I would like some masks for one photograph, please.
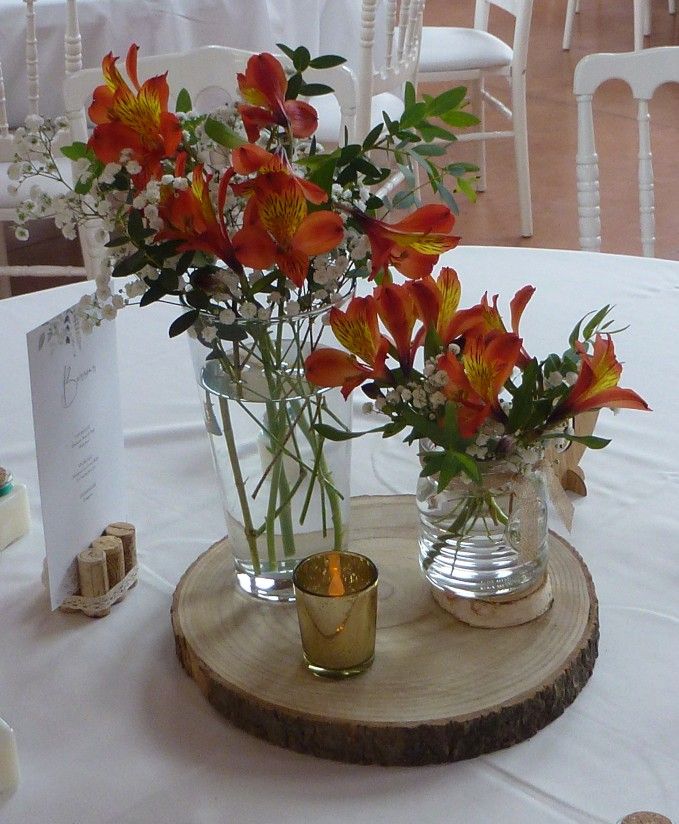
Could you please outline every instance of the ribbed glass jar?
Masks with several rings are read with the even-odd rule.
[[[481,483],[473,482],[465,476],[456,476],[444,490],[437,492],[438,477],[419,477],[416,498],[420,522],[420,565],[431,585],[445,592],[467,598],[490,599],[517,594],[532,587],[542,580],[546,570],[548,550],[548,513],[545,480],[538,454],[535,462],[517,471],[516,466],[506,461],[491,461],[481,468]]]

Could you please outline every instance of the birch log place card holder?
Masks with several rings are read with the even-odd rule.
[[[134,526],[118,519],[124,511],[123,442],[118,378],[115,323],[85,324],[76,304],[27,334],[33,413],[42,515],[45,539],[47,578],[52,609],[80,610],[89,615],[107,614],[112,604],[120,600],[137,579],[137,568]]]

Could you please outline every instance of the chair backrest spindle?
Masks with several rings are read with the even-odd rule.
[[[666,46],[640,51],[611,54],[591,54],[581,59],[575,70],[573,88],[578,107],[578,144],[576,160],[580,246],[597,252],[601,247],[601,227],[599,201],[599,171],[593,122],[592,98],[597,88],[606,81],[616,79],[626,82],[637,105],[639,213],[642,250],[644,256],[653,256],[655,241],[655,210],[649,103],[658,87],[666,83],[679,83],[679,46]]]
[[[82,69],[82,44],[78,16],[76,0],[67,0],[66,5],[66,25],[64,41],[65,51],[65,70],[66,76]]]
[[[39,111],[39,83],[38,60],[38,44],[36,32],[34,0],[24,0],[26,7],[26,24],[25,47],[25,55],[27,76],[29,113],[38,115]]]

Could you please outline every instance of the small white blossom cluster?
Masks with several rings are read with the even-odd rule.
[[[570,371],[563,374],[558,370],[555,370],[545,376],[547,385],[550,387],[558,387],[564,384],[569,387],[574,385],[578,377],[576,372]]]
[[[434,360],[425,362],[423,373],[424,380],[416,379],[395,387],[387,391],[386,395],[379,397],[371,404],[364,404],[363,412],[375,411],[390,415],[397,412],[403,403],[410,405],[419,413],[423,414],[431,420],[436,420],[447,399],[442,389],[448,382],[448,376],[446,372],[439,369]]]

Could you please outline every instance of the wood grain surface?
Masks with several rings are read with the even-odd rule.
[[[413,765],[459,760],[506,747],[530,737],[564,711],[588,681],[598,652],[598,606],[591,578],[579,554],[561,538],[550,534],[550,573],[554,594],[554,606],[545,615],[523,626],[491,630],[465,626],[436,605],[418,566],[416,509],[412,496],[362,497],[352,500],[351,550],[371,556],[379,568],[378,626],[375,662],[369,671],[355,678],[337,681],[315,677],[304,667],[295,607],[257,602],[235,588],[231,555],[226,539],[215,544],[186,571],[175,592],[171,613],[179,660],[213,706],[236,725],[275,744],[321,757],[366,764]]]

